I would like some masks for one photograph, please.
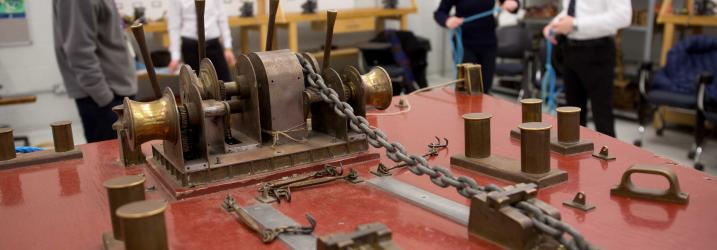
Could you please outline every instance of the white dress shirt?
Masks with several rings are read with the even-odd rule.
[[[576,40],[585,40],[598,38],[615,35],[619,29],[627,27],[631,24],[632,16],[632,11],[631,0],[576,0],[574,26],[578,28],[568,35],[568,38]],[[561,17],[566,16],[570,0],[563,0],[563,10],[551,22],[557,22]]]
[[[177,60],[181,58],[181,37],[197,39],[197,22],[195,4],[195,0],[169,0],[168,12],[167,14],[168,28],[170,39],[170,51],[172,60]],[[225,49],[232,49],[232,39],[228,23],[227,15],[224,10],[223,1],[219,0],[206,0],[205,11],[205,37],[207,40],[221,38]]]

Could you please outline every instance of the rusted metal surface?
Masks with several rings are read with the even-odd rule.
[[[167,202],[158,200],[145,200],[143,201],[138,201],[127,204],[120,207],[116,210],[117,217],[120,218],[122,225],[122,236],[126,249],[151,250],[160,250],[169,249],[167,238],[167,233],[164,213],[167,207]]]
[[[611,189],[611,195],[616,195],[628,197],[681,204],[689,204],[689,195],[681,191],[679,180],[674,170],[668,166],[660,165],[633,165],[625,171],[619,184]],[[636,173],[641,174],[655,175],[664,177],[669,182],[669,186],[666,190],[650,189],[636,186],[633,182],[631,176]]]
[[[273,51],[252,53],[248,55],[256,72],[256,77],[259,88],[259,101],[261,113],[261,123],[264,141],[278,140],[281,144],[292,140],[287,137],[282,135],[275,139],[275,134],[280,132],[285,133],[296,140],[300,140],[307,137],[306,122],[304,118],[303,104],[304,78],[301,67],[295,54],[288,50]]]
[[[13,129],[9,128],[0,128],[0,161],[4,161],[13,159],[16,157],[15,144],[14,145]]]

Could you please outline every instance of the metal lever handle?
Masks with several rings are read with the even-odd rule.
[[[266,46],[265,52],[266,51],[271,51],[273,48],[273,39],[275,31],[276,16],[278,9],[279,4],[279,0],[271,0],[270,3],[270,9],[267,35]]]
[[[198,49],[199,61],[206,58],[205,35],[204,15],[205,13],[205,0],[195,0],[195,4],[197,23],[197,29]]]
[[[156,99],[161,99],[162,95],[159,85],[154,67],[153,62],[149,53],[148,46],[147,47],[144,31],[143,24],[138,23],[131,26],[132,31],[141,51],[142,57],[145,64],[146,68]]]
[[[611,195],[616,195],[635,198],[674,203],[681,204],[687,204],[689,201],[689,194],[681,192],[678,179],[674,171],[669,166],[655,165],[633,165],[625,171],[619,184],[611,189]],[[631,175],[637,173],[663,176],[668,180],[670,187],[665,190],[658,190],[642,188],[635,186],[631,179]]]
[[[325,42],[324,49],[323,63],[322,70],[330,67],[330,61],[334,28],[337,16],[337,11],[332,9],[327,11],[327,27],[326,38]]]

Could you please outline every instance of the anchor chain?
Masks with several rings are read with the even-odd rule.
[[[316,90],[322,100],[333,107],[336,114],[349,120],[349,126],[353,132],[365,134],[370,145],[376,148],[384,148],[388,158],[397,163],[406,163],[409,171],[419,176],[428,175],[433,183],[441,188],[451,187],[455,188],[459,194],[469,199],[478,194],[495,191],[503,191],[503,189],[494,184],[480,186],[474,179],[464,176],[455,177],[449,170],[439,166],[431,167],[426,159],[418,155],[408,154],[404,146],[396,142],[389,142],[387,136],[378,128],[372,129],[367,119],[354,114],[354,110],[347,102],[341,101],[337,92],[327,86],[322,76],[316,72],[308,60],[297,54],[299,60],[308,85]],[[584,250],[593,248],[580,233],[569,225],[547,214],[538,207],[527,201],[522,201],[512,205],[531,218],[536,229],[560,242],[567,248]],[[568,233],[569,239],[563,236]]]

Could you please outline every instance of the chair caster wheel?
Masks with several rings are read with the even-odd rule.
[[[695,163],[694,167],[695,169],[700,171],[704,171],[704,165],[701,163]]]
[[[663,130],[665,129],[657,129],[656,131],[656,135],[658,136],[662,136],[664,131]]]
[[[642,145],[642,141],[640,140],[636,140],[633,142],[633,146],[634,145],[638,147],[641,147]]]
[[[696,150],[694,149],[690,149],[687,155],[688,159],[692,160],[693,159],[694,159],[696,154]]]

